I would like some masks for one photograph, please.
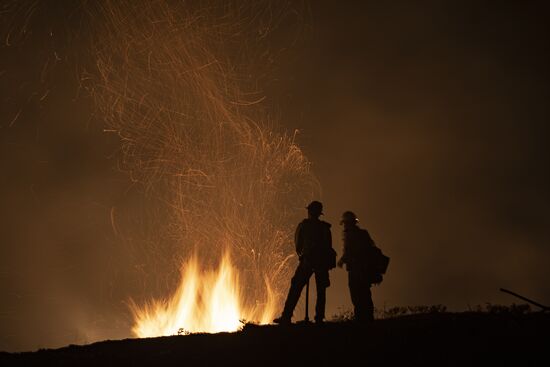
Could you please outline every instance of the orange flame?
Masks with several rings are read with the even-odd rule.
[[[242,320],[254,321],[263,324],[269,323],[275,314],[276,300],[270,288],[269,281],[265,280],[268,297],[266,304],[247,307],[244,302],[239,285],[239,276],[238,271],[232,264],[229,254],[225,253],[219,265],[217,270],[206,271],[201,269],[197,256],[193,256],[182,266],[180,283],[177,290],[169,299],[157,300],[140,308],[133,303],[132,307],[135,323],[132,331],[138,337],[149,337],[173,335],[182,331],[186,333],[205,332],[213,333],[238,331],[243,325]]]

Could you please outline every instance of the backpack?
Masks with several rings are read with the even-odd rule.
[[[371,238],[369,233],[365,230],[362,231],[363,239],[362,241],[365,245],[366,253],[364,254],[366,257],[366,273],[370,280],[371,284],[380,284],[383,280],[383,276],[386,272],[389,264],[390,258],[384,254],[380,248],[376,246],[375,242]]]
[[[389,264],[390,258],[384,254],[383,254],[382,250],[373,244],[368,247],[368,268],[369,272],[372,276],[372,284],[380,284],[383,280],[383,276],[386,272]]]

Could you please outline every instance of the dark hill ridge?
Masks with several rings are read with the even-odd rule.
[[[312,324],[295,324],[291,326],[259,326],[247,324],[240,333],[199,334],[143,339],[109,340],[81,346],[70,345],[64,348],[21,353],[0,353],[0,366],[22,365],[89,366],[125,365],[134,366],[253,366],[269,366],[358,365],[465,365],[550,365],[550,313],[508,314],[495,314],[466,312],[411,315],[375,321],[370,327],[360,327],[350,322],[333,322],[320,326]]]

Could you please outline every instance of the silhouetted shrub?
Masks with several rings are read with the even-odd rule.
[[[384,319],[397,317],[407,315],[432,314],[439,314],[448,312],[447,306],[440,304],[436,304],[434,305],[397,306],[395,306],[388,308],[375,308],[375,319]],[[515,314],[520,315],[532,312],[530,305],[526,304],[496,305],[498,304],[485,303],[484,305],[468,306],[467,312],[474,312],[494,314]],[[346,309],[340,309],[338,313],[332,316],[332,321],[339,322],[353,321],[354,317],[353,311]]]
[[[526,304],[513,304],[509,306],[501,305],[495,305],[490,303],[486,303],[485,308],[485,312],[493,314],[525,314],[531,312],[530,305]]]
[[[339,309],[338,313],[332,316],[331,321],[336,322],[348,322],[353,320],[354,316],[354,312],[348,309]]]

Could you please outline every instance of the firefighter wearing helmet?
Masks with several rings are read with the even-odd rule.
[[[345,263],[348,274],[348,284],[354,309],[355,320],[359,322],[368,322],[373,321],[374,307],[371,290],[371,285],[377,282],[373,275],[366,266],[368,263],[369,247],[374,246],[374,242],[371,237],[368,231],[359,227],[357,217],[352,211],[347,211],[342,214],[340,223],[343,227],[343,254],[337,264],[341,268]]]
[[[312,275],[315,274],[316,288],[317,292],[315,314],[315,323],[322,323],[325,316],[326,288],[330,285],[329,274],[329,270],[336,266],[336,254],[332,248],[331,224],[319,219],[323,212],[323,207],[321,202],[317,201],[313,201],[307,206],[308,218],[304,219],[297,227],[295,234],[295,246],[299,259],[299,263],[294,275],[291,280],[290,288],[287,296],[282,315],[273,321],[278,324],[290,324],[294,309],[297,304],[303,289],[306,285]]]

